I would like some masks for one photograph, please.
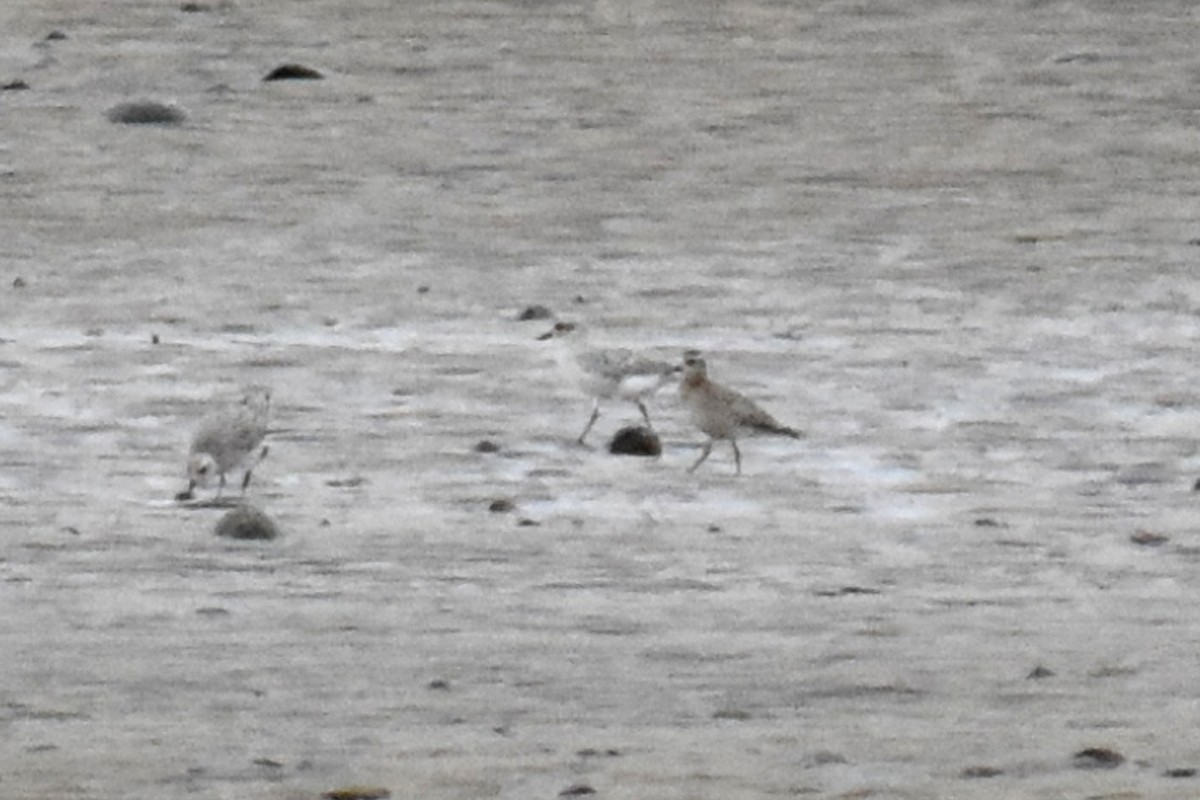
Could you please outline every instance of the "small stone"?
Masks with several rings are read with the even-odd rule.
[[[802,759],[801,764],[806,768],[815,768],[828,765],[839,765],[848,763],[846,757],[839,753],[833,751],[822,749],[807,755]]]
[[[68,37],[65,32],[56,29],[49,32],[44,39],[47,41],[57,41],[66,40]]]
[[[205,3],[195,2],[185,2],[180,5],[180,11],[186,13],[201,13],[210,11],[211,7]]]
[[[422,284],[417,287],[417,293],[423,295],[429,293],[430,289],[429,285]]]
[[[1000,523],[994,519],[989,517],[975,518],[974,525],[978,527],[1001,527]]]
[[[1073,761],[1077,769],[1113,769],[1124,763],[1125,757],[1118,752],[1108,748],[1095,747],[1083,749],[1074,754]]]
[[[485,439],[479,441],[474,447],[474,451],[481,453],[494,453],[499,452],[501,448],[499,444],[492,440]]]
[[[1003,771],[997,768],[988,766],[974,766],[963,769],[960,773],[960,777],[966,779],[983,779],[997,777],[1003,774]]]
[[[515,507],[515,505],[512,500],[505,498],[499,498],[492,501],[489,505],[488,510],[493,513],[507,513],[513,511]]]
[[[1130,536],[1130,540],[1134,543],[1142,546],[1157,547],[1169,541],[1170,537],[1162,534],[1159,534],[1144,530],[1139,530]]]
[[[1193,768],[1171,768],[1164,771],[1163,776],[1174,779],[1195,777],[1197,773],[1197,769]]]
[[[616,455],[627,455],[656,457],[661,455],[662,449],[661,441],[656,433],[650,428],[643,426],[628,426],[617,431],[609,445],[609,452]]]
[[[155,101],[146,100],[121,103],[109,109],[106,115],[109,120],[116,124],[141,125],[155,125],[174,126],[182,124],[186,118],[186,114],[180,109],[174,106]]]
[[[1056,673],[1052,670],[1042,665],[1036,665],[1027,676],[1027,679],[1036,680],[1054,677]]]
[[[279,535],[278,528],[266,513],[248,504],[242,504],[226,513],[216,524],[216,536],[244,540],[273,540]]]
[[[712,715],[712,719],[720,719],[740,721],[746,721],[751,719],[752,715],[747,711],[743,709],[729,708],[716,710]]]
[[[536,527],[542,524],[535,520],[527,518],[521,518],[517,523],[519,527]]]
[[[160,344],[160,336],[156,333],[152,335],[151,340],[151,344],[156,345]]]
[[[391,796],[390,792],[387,788],[353,785],[325,792],[322,796],[326,800],[382,800]]]
[[[711,533],[721,533],[723,529],[719,525],[715,524],[711,524],[707,526],[706,532]]]
[[[15,289],[23,289],[27,287],[27,281],[22,277],[19,276],[13,279],[12,286]]]
[[[30,88],[29,84],[25,81],[20,79],[16,79],[5,83],[0,87],[0,90],[7,91],[20,91],[29,90]]]
[[[599,757],[603,756],[608,757],[616,757],[621,755],[621,751],[616,748],[609,748],[601,749],[588,747],[579,750],[575,753],[578,757],[585,758]]]
[[[265,76],[262,81],[297,80],[319,80],[324,77],[319,71],[301,64],[293,63],[287,63],[276,67]]]
[[[532,321],[549,319],[553,317],[553,313],[548,307],[538,304],[528,306],[521,311],[517,318],[518,321]]]
[[[562,797],[577,796],[596,794],[596,790],[587,784],[578,783],[571,785],[559,792],[558,796]]]
[[[431,690],[446,691],[450,691],[450,682],[445,679],[434,679],[427,684],[427,688]]]
[[[326,485],[333,488],[356,488],[367,483],[367,479],[361,476],[352,476],[345,478],[333,479],[326,481]]]

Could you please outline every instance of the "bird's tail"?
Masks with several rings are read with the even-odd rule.
[[[805,434],[801,431],[788,427],[771,420],[757,425],[753,426],[763,433],[777,434],[788,436],[795,439],[799,439],[803,438]]]

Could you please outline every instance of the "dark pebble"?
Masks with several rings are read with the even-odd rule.
[[[111,122],[119,124],[142,125],[166,125],[170,126],[183,124],[187,115],[179,108],[155,101],[136,101],[119,104],[109,109],[106,115]]]
[[[540,525],[540,523],[532,519],[526,518],[522,518],[517,523],[519,527],[536,527]]]
[[[325,792],[322,797],[328,800],[380,800],[391,797],[390,791],[384,788],[354,785]]]
[[[218,522],[216,526],[216,536],[244,540],[271,540],[277,538],[279,532],[277,526],[266,513],[252,506],[243,504],[227,512]]]
[[[807,755],[800,762],[803,767],[810,769],[830,765],[839,765],[848,763],[848,759],[841,754],[830,750],[822,749]]]
[[[14,289],[22,289],[26,288],[27,284],[26,280],[21,277],[16,277],[11,284]]]
[[[211,6],[204,3],[196,2],[185,2],[180,5],[180,11],[187,13],[201,13],[211,11]]]
[[[152,334],[151,341],[152,345],[156,345],[160,344],[160,338],[158,334]]]
[[[603,756],[608,757],[616,757],[622,754],[618,748],[607,748],[603,749],[593,748],[584,748],[576,752],[577,756],[583,758],[599,757]]]
[[[319,80],[324,77],[319,71],[301,64],[287,63],[276,67],[265,76],[262,81],[297,80]]]
[[[514,503],[510,500],[505,498],[500,498],[492,501],[489,505],[488,510],[493,513],[505,513],[513,511],[515,507]]]
[[[1197,769],[1193,768],[1172,768],[1164,771],[1164,776],[1170,778],[1188,778],[1195,777],[1197,773]]]
[[[326,480],[326,485],[333,488],[355,488],[363,485],[367,483],[367,479],[361,476],[354,476],[346,478]]]
[[[1003,774],[1002,770],[994,767],[986,766],[972,766],[962,770],[960,777],[966,779],[976,779],[991,778],[999,776]]]
[[[596,790],[589,785],[580,783],[571,785],[559,792],[560,797],[578,796],[596,794]]]
[[[841,586],[841,587],[825,589],[819,589],[814,592],[815,595],[821,597],[843,597],[861,595],[877,595],[882,594],[880,590],[867,587],[852,585]]]
[[[552,318],[553,314],[550,309],[543,305],[529,305],[518,316],[518,321],[526,321],[543,320]]]
[[[706,529],[708,533],[719,533],[723,530],[720,525],[715,524],[710,524]]]
[[[1198,478],[1193,485],[1193,491],[1197,491],[1200,492],[1200,478]]]
[[[21,91],[30,89],[29,85],[25,80],[17,79],[6,83],[0,86],[0,90],[7,91]]]
[[[66,40],[68,37],[65,32],[56,29],[49,32],[44,39],[47,41],[57,41]]]
[[[661,441],[655,431],[643,426],[628,426],[617,431],[609,445],[609,452],[613,454],[656,457],[661,455],[662,450]]]
[[[728,709],[721,709],[713,712],[712,719],[719,719],[741,721],[746,721],[752,718],[751,712],[741,709],[730,708]]]
[[[501,448],[499,444],[491,440],[485,439],[479,441],[474,448],[475,451],[481,453],[498,453]]]
[[[450,691],[450,684],[448,680],[444,679],[434,679],[427,684],[427,688],[431,690],[446,691]]]
[[[1027,679],[1036,680],[1054,677],[1056,673],[1045,666],[1038,665],[1027,675]]]
[[[1113,769],[1124,763],[1125,757],[1116,751],[1108,748],[1100,748],[1087,748],[1074,754],[1073,759],[1075,767],[1082,769]]]
[[[1159,546],[1169,541],[1169,537],[1165,535],[1144,530],[1140,530],[1130,536],[1131,542],[1139,545],[1152,547]]]

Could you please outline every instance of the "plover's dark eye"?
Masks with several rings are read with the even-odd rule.
[[[197,471],[199,474],[203,475],[207,474],[209,467],[210,466],[206,464],[199,467]]]

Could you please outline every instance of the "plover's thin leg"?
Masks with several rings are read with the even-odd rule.
[[[593,409],[589,421],[577,440],[580,445],[584,444],[585,438],[590,431],[600,414],[598,399],[593,399]]]
[[[652,428],[653,427],[646,408],[642,400],[638,399],[635,401],[648,427]]]
[[[242,494],[244,495],[247,488],[251,480],[252,472],[267,456],[269,451],[269,446],[264,445],[257,458],[253,464],[248,467],[244,475],[242,483]]]
[[[221,496],[226,484],[226,480],[224,472],[221,472],[219,476],[219,482],[217,494],[215,499],[219,500]]]
[[[715,440],[709,439],[704,445],[701,456],[697,460],[688,470],[689,473],[694,472],[707,458],[710,454]]]
[[[736,475],[741,476],[741,458],[739,449],[735,440],[731,438],[730,440],[735,457],[736,471]]]

